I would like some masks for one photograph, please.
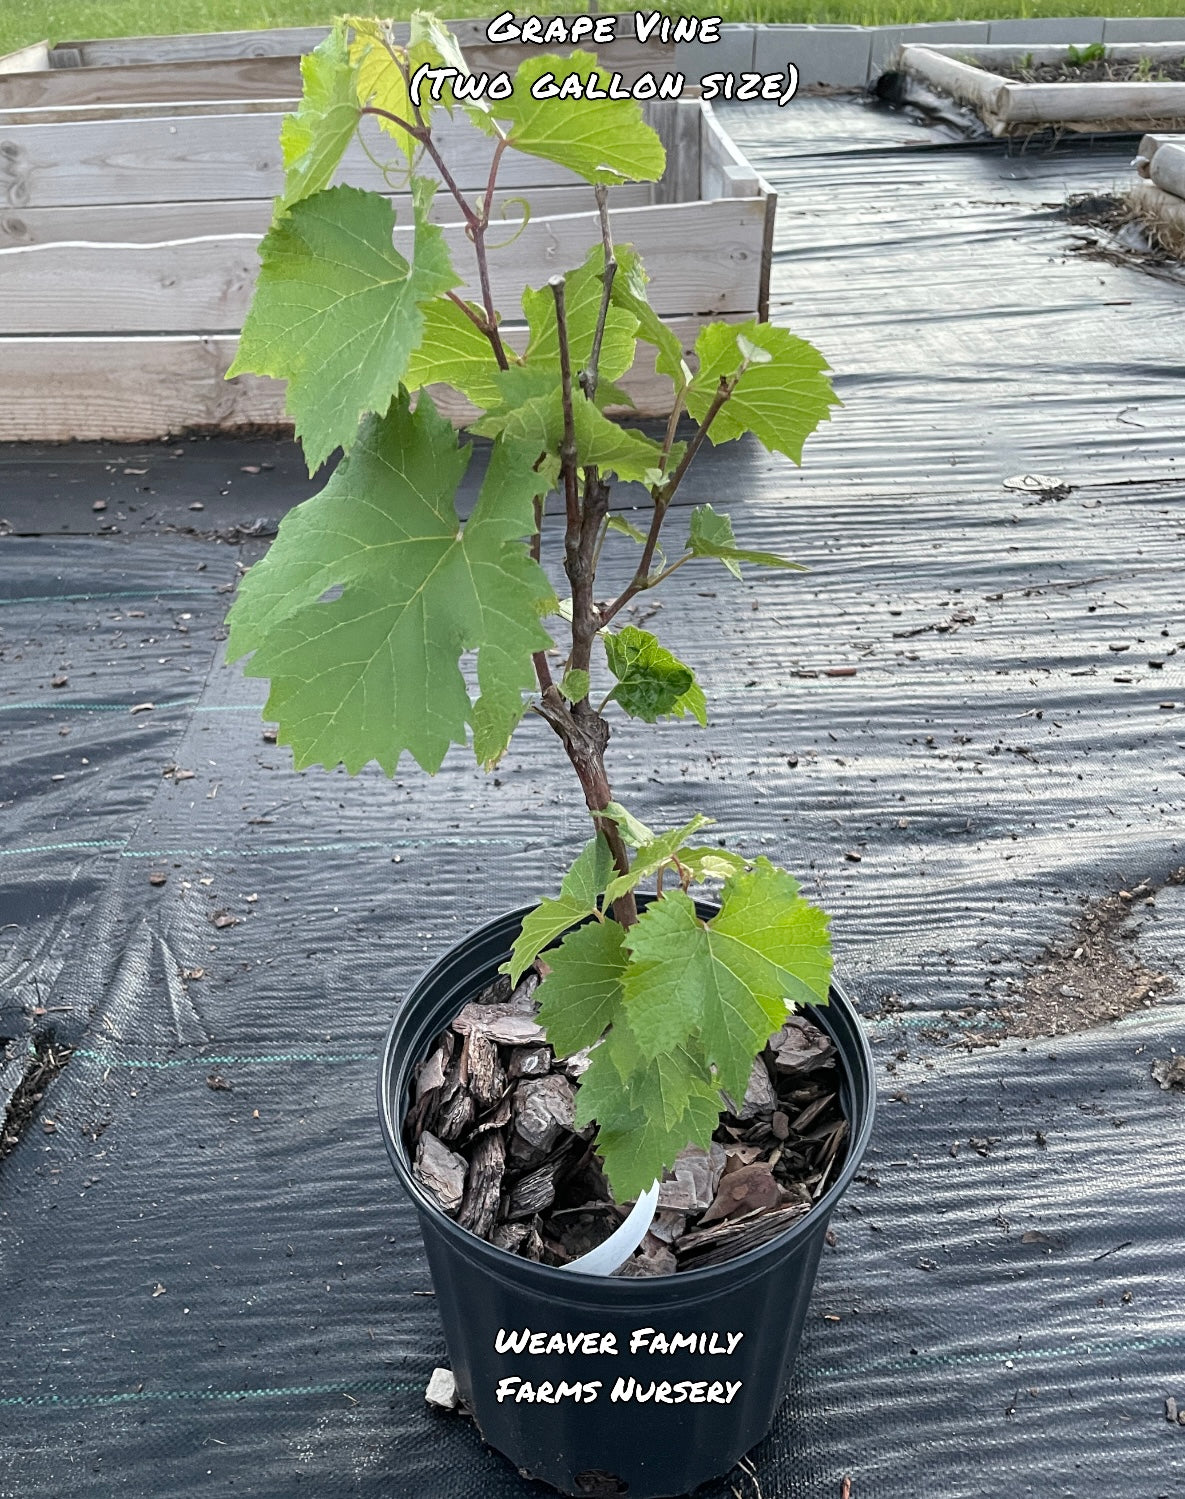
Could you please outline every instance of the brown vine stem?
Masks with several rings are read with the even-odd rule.
[[[603,250],[602,293],[587,367],[579,374],[579,384],[588,400],[595,400],[599,376],[599,363],[614,281],[618,268],[615,256],[608,211],[608,189],[603,183],[594,187],[600,222]]]
[[[722,377],[704,417],[673,474],[662,487],[652,491],[654,510],[642,555],[633,578],[619,597],[600,611],[599,623],[602,628],[640,592],[654,585],[673,570],[678,563],[660,573],[657,578],[651,578],[650,571],[661,528],[672,498],[705,438],[716,415],[731,395],[740,373],[731,379]]]

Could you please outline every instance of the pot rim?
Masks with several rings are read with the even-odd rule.
[[[399,1180],[418,1210],[429,1217],[436,1228],[502,1280],[508,1278],[511,1269],[537,1280],[539,1293],[570,1297],[611,1285],[615,1298],[644,1300],[656,1283],[685,1285],[689,1300],[706,1293],[724,1276],[747,1280],[762,1272],[768,1259],[814,1231],[821,1217],[827,1219],[858,1170],[871,1136],[876,1109],[876,1088],[871,1048],[855,1005],[832,973],[828,1005],[798,1007],[793,1013],[807,1013],[835,1042],[849,1106],[847,1113],[850,1135],[843,1167],[821,1198],[787,1229],[766,1242],[718,1264],[659,1277],[603,1277],[579,1275],[518,1256],[489,1242],[457,1224],[417,1181],[403,1139],[402,1121],[395,1123],[392,1108],[392,1082],[404,1058],[396,1055],[396,1043],[404,1039],[408,1012],[417,994],[433,976],[458,964],[467,950],[505,929],[511,934],[497,962],[509,957],[514,933],[535,903],[504,912],[463,937],[422,972],[396,1012],[385,1036],[377,1078],[378,1108],[385,1146]],[[413,1029],[407,1051],[417,1050],[427,1026]],[[705,916],[719,910],[712,902],[695,901],[698,913]],[[829,1024],[829,1010],[843,1018],[839,1027]]]

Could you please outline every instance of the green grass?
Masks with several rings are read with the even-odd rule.
[[[336,7],[321,0],[0,0],[0,54],[47,37],[52,41],[114,36],[247,29],[327,23]],[[1079,15],[1131,16],[1172,14],[1182,0],[678,0],[659,7],[669,12],[720,14],[731,21],[888,24],[924,21]],[[442,8],[449,16],[492,15],[506,7],[502,0],[451,0]],[[415,0],[391,8],[391,0],[385,0],[384,13],[405,16],[416,7]],[[570,12],[584,7],[558,2],[536,13]]]

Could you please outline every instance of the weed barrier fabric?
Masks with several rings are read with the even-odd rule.
[[[822,345],[846,403],[795,469],[742,443],[708,453],[683,500],[726,502],[739,536],[810,564],[802,578],[751,572],[740,586],[704,563],[684,591],[644,599],[634,615],[699,670],[712,712],[708,730],[615,724],[611,760],[619,793],[639,816],[665,827],[702,808],[728,846],[784,860],[833,914],[839,970],[867,1017],[883,1089],[874,1150],[834,1219],[790,1398],[746,1474],[704,1489],[707,1499],[820,1499],[851,1475],[853,1499],[1146,1499],[1185,1492],[1185,1432],[1165,1422],[1165,1397],[1185,1405],[1185,1294],[1180,1269],[1183,1098],[1152,1081],[1151,1064],[1185,1048],[1185,888],[1168,884],[1133,909],[1116,945],[1178,985],[1117,1025],[1041,1041],[1014,1034],[1028,968],[1094,901],[1183,865],[1182,289],[1074,254],[1052,204],[1123,180],[1130,144],[1071,143],[1045,155],[960,144],[896,115],[833,99],[729,112],[726,124],[780,193],[773,314]],[[262,737],[263,685],[222,664],[222,623],[239,568],[263,553],[270,524],[310,488],[285,445],[227,441],[0,453],[0,1026],[6,1096],[47,1037],[73,1052],[0,1169],[0,1253],[5,1327],[0,1392],[0,1495],[94,1495],[514,1499],[536,1493],[460,1419],[430,1412],[422,1390],[445,1354],[413,1215],[387,1165],[372,1102],[376,1054],[393,1009],[420,971],[467,930],[546,891],[587,832],[555,744],[528,726],[490,783],[455,750],[439,776],[291,772],[288,756]],[[1048,474],[1073,488],[1027,495],[1002,486],[1023,472]],[[623,538],[606,584],[625,582],[634,559]]]

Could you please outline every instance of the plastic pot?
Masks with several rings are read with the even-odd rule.
[[[456,1384],[487,1443],[508,1457],[524,1475],[541,1479],[568,1495],[628,1495],[630,1499],[669,1499],[725,1472],[766,1434],[789,1381],[831,1212],[858,1169],[871,1131],[875,1093],[870,1049],[850,1000],[833,984],[828,1005],[806,1012],[835,1042],[842,1080],[841,1101],[851,1131],[844,1165],[818,1204],[777,1239],[720,1264],[661,1278],[603,1278],[570,1273],[514,1256],[467,1232],[446,1216],[416,1180],[401,1131],[415,1068],[462,1006],[494,978],[531,906],[486,924],[446,954],[416,984],[388,1032],[379,1075],[379,1107],[385,1142],[397,1175],[417,1209]],[[527,1332],[546,1335],[513,1351]],[[701,916],[714,914],[712,905],[698,903]]]

